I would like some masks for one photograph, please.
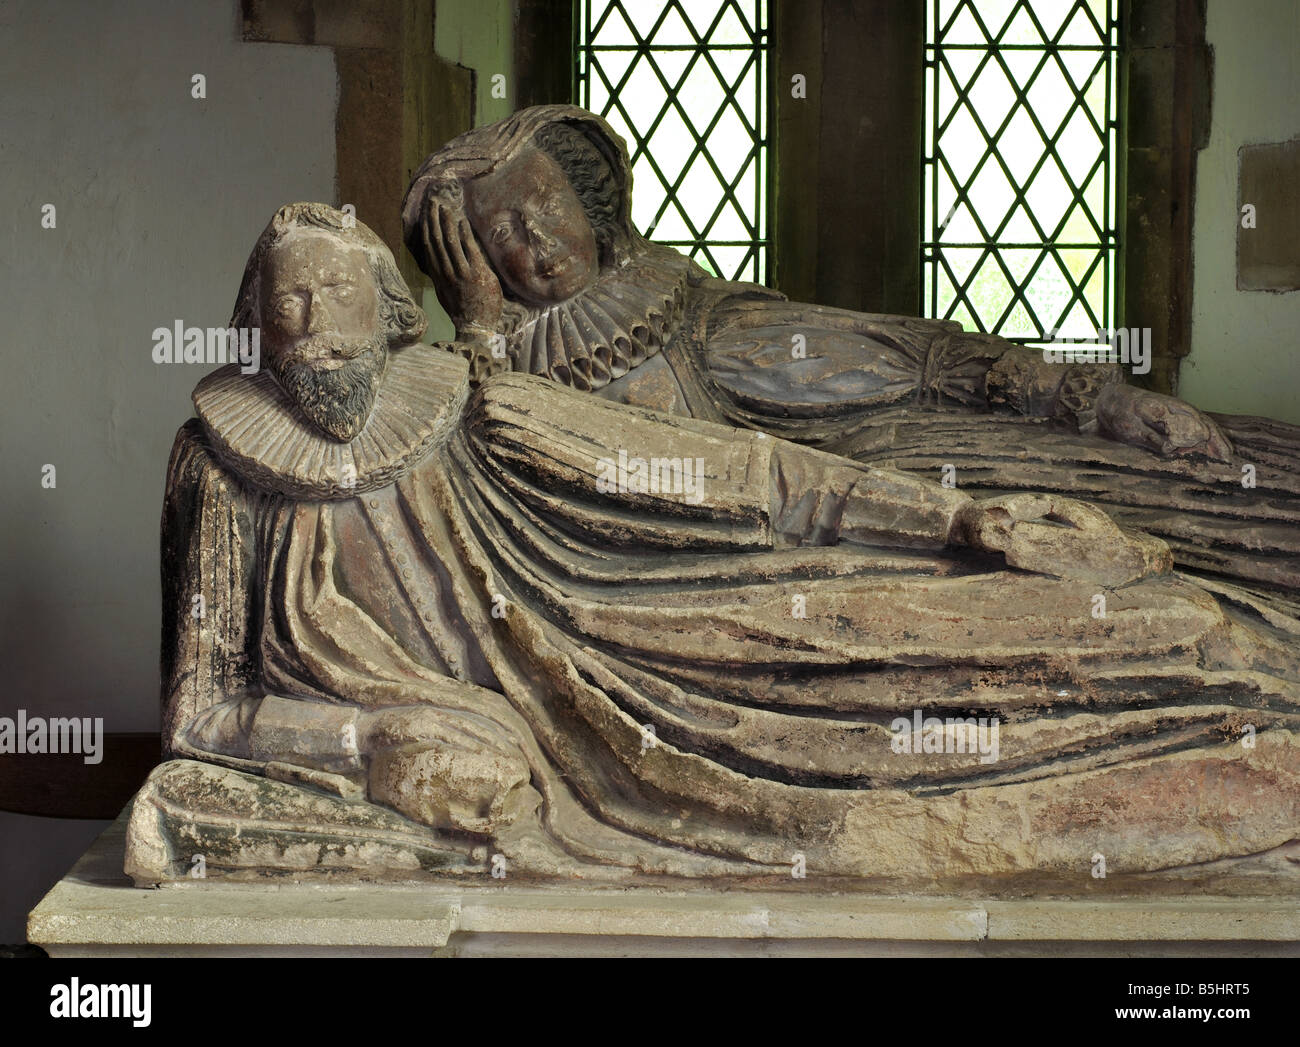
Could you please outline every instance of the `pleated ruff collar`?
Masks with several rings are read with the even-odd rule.
[[[224,366],[201,380],[192,394],[196,410],[218,460],[234,473],[261,488],[305,500],[338,500],[389,485],[433,450],[446,437],[458,419],[469,389],[467,361],[441,348],[421,343],[391,351],[371,415],[361,433],[347,444],[331,439],[303,416],[266,368],[248,376],[240,372],[238,363]]]
[[[506,332],[507,350],[512,370],[541,375],[581,391],[598,390],[660,352],[681,321],[691,262],[674,249],[646,244],[625,266],[601,275],[592,287],[566,301],[537,310],[516,306]]]

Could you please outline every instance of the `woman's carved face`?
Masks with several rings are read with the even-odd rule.
[[[559,165],[541,149],[530,145],[512,162],[487,175],[473,180],[466,188],[466,207],[474,230],[504,286],[513,297],[533,305],[548,305],[569,299],[590,285],[598,275],[599,261],[596,239],[578,196]]]

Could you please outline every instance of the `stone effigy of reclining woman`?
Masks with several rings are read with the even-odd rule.
[[[247,375],[234,363],[201,380],[171,455],[163,516],[163,733],[168,756],[132,804],[126,868],[139,884],[186,878],[199,854],[209,876],[485,877],[499,855],[512,875],[624,882],[639,875],[789,881],[795,862],[813,879],[830,876],[916,885],[1050,874],[1087,882],[1097,852],[1116,875],[1278,855],[1300,836],[1300,623],[1226,584],[1211,588],[1171,574],[1168,547],[1068,498],[1029,494],[986,499],[741,428],[608,402],[529,374],[496,374],[472,389],[463,357],[417,341],[426,326],[387,249],[365,226],[322,204],[296,204],[277,212],[249,258],[231,326],[261,329],[265,370]]]
[[[939,477],[947,464],[960,487],[987,493],[1022,490],[1064,493],[1102,505],[1114,518],[1167,540],[1180,567],[1247,586],[1278,609],[1296,614],[1300,569],[1300,428],[1259,418],[1208,416],[1179,400],[1125,384],[1120,364],[1058,364],[995,336],[967,333],[954,322],[867,314],[790,302],[768,287],[713,279],[676,250],[647,242],[631,224],[631,178],[625,145],[604,120],[576,107],[543,105],[462,135],[427,158],[408,191],[403,213],[406,241],[456,324],[459,350],[470,356],[472,380],[500,370],[522,370],[608,399],[759,430],[854,458]]]

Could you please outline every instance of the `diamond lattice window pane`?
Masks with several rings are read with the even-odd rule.
[[[767,0],[580,0],[576,79],[577,96],[583,105],[605,117],[628,142],[634,177],[633,220],[650,239],[680,248],[719,277],[765,282],[767,270],[766,209],[768,37]]]
[[[1119,246],[1115,220],[1119,0],[928,0],[923,259],[926,316],[956,319],[965,326],[1027,343],[1047,341],[1056,333],[1084,339],[1114,325],[1115,263]]]

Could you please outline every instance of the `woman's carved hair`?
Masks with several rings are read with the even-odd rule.
[[[434,215],[438,208],[448,208],[463,216],[467,184],[516,160],[522,148],[531,145],[552,158],[575,190],[596,240],[601,268],[620,267],[645,243],[630,221],[631,170],[625,143],[605,120],[576,106],[548,105],[527,108],[501,121],[466,132],[428,156],[411,182],[403,203],[402,217],[405,243],[422,270],[429,275],[437,270],[433,257],[443,233]]]
[[[397,348],[418,342],[427,325],[425,314],[415,302],[400,273],[389,249],[372,231],[349,214],[320,203],[294,203],[279,209],[258,239],[248,259],[230,325],[239,329],[260,328],[260,276],[263,263],[269,251],[296,229],[318,229],[325,230],[365,250],[372,275],[379,291],[379,321],[390,348]]]
[[[614,264],[615,246],[622,234],[620,226],[620,189],[608,162],[587,134],[570,123],[558,121],[541,126],[532,141],[556,162],[571,183],[591,224],[599,250],[602,266]]]

